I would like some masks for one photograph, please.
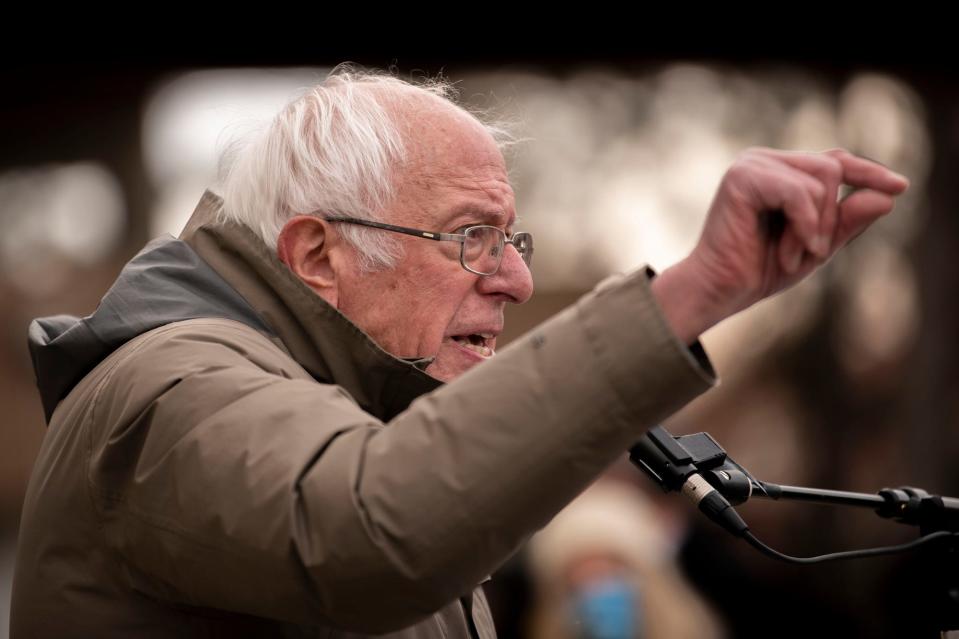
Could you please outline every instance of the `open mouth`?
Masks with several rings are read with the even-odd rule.
[[[494,335],[485,333],[461,335],[450,336],[452,340],[465,349],[472,351],[487,359],[495,354],[492,347]]]

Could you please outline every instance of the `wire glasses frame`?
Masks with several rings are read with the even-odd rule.
[[[527,232],[517,232],[508,238],[503,230],[491,225],[478,225],[465,227],[462,234],[434,232],[348,217],[331,217],[325,221],[360,225],[438,241],[454,241],[460,243],[460,264],[466,271],[483,276],[495,275],[500,266],[506,244],[512,244],[527,265],[531,264],[533,249],[532,235]]]

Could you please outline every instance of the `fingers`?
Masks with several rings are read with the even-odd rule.
[[[822,196],[815,199],[819,207],[819,217],[817,247],[812,252],[822,258],[829,256],[838,217],[838,198],[840,186],[843,182],[843,165],[839,159],[828,154],[818,154],[760,149],[755,150],[772,161],[779,161],[807,174],[820,183],[818,190]]]
[[[777,254],[781,268],[788,274],[794,274],[799,268],[805,256],[812,255],[807,252],[802,240],[799,237],[792,229],[787,229],[783,234],[778,247]]]
[[[842,148],[819,153],[807,153],[755,148],[745,152],[742,157],[749,166],[761,165],[766,168],[756,181],[757,191],[764,192],[763,204],[767,205],[778,200],[790,223],[777,246],[780,265],[788,273],[795,273],[806,258],[811,257],[824,261],[856,234],[892,209],[894,195],[902,193],[909,185],[908,179],[873,161],[856,156]],[[841,205],[837,200],[842,183],[861,189]]]
[[[788,222],[781,236],[775,244],[781,266],[788,274],[796,271],[806,251],[823,258],[827,256],[831,242],[831,228],[827,238],[821,230],[821,211],[829,197],[822,183],[807,173],[761,153],[743,156],[730,176],[733,181],[744,178],[755,195],[757,208],[767,216],[778,210],[783,212]],[[768,238],[775,242],[777,238]]]
[[[856,156],[843,149],[834,149],[825,152],[825,154],[836,159],[841,163],[844,183],[854,187],[874,190],[893,195],[899,195],[909,187],[909,179],[873,161]]]
[[[836,248],[842,247],[880,217],[890,212],[894,206],[894,198],[887,193],[865,189],[854,192],[846,197],[840,204],[840,214],[841,222],[837,230],[835,241]]]

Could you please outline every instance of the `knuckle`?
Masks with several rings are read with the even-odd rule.
[[[752,162],[751,157],[746,155],[740,155],[727,170],[724,176],[724,181],[729,182],[729,181],[738,182],[753,179],[756,172],[756,168]]]
[[[817,157],[820,168],[821,175],[826,179],[832,182],[840,182],[843,174],[843,166],[840,160],[836,157],[832,155],[821,155]]]
[[[763,155],[771,151],[769,148],[758,146],[751,146],[742,150],[737,157],[737,159],[748,159]]]
[[[846,158],[854,156],[849,150],[840,147],[836,147],[822,152],[820,155],[825,158],[828,158],[841,167],[841,158]]]
[[[826,186],[818,180],[811,180],[809,187],[813,200],[817,205],[821,206],[825,203],[826,193]]]

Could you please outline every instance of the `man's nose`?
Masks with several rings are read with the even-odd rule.
[[[497,272],[492,275],[479,278],[478,287],[483,294],[493,294],[498,293],[508,296],[513,303],[521,304],[527,301],[532,295],[534,286],[530,269],[516,248],[511,244],[506,244],[502,261]]]

